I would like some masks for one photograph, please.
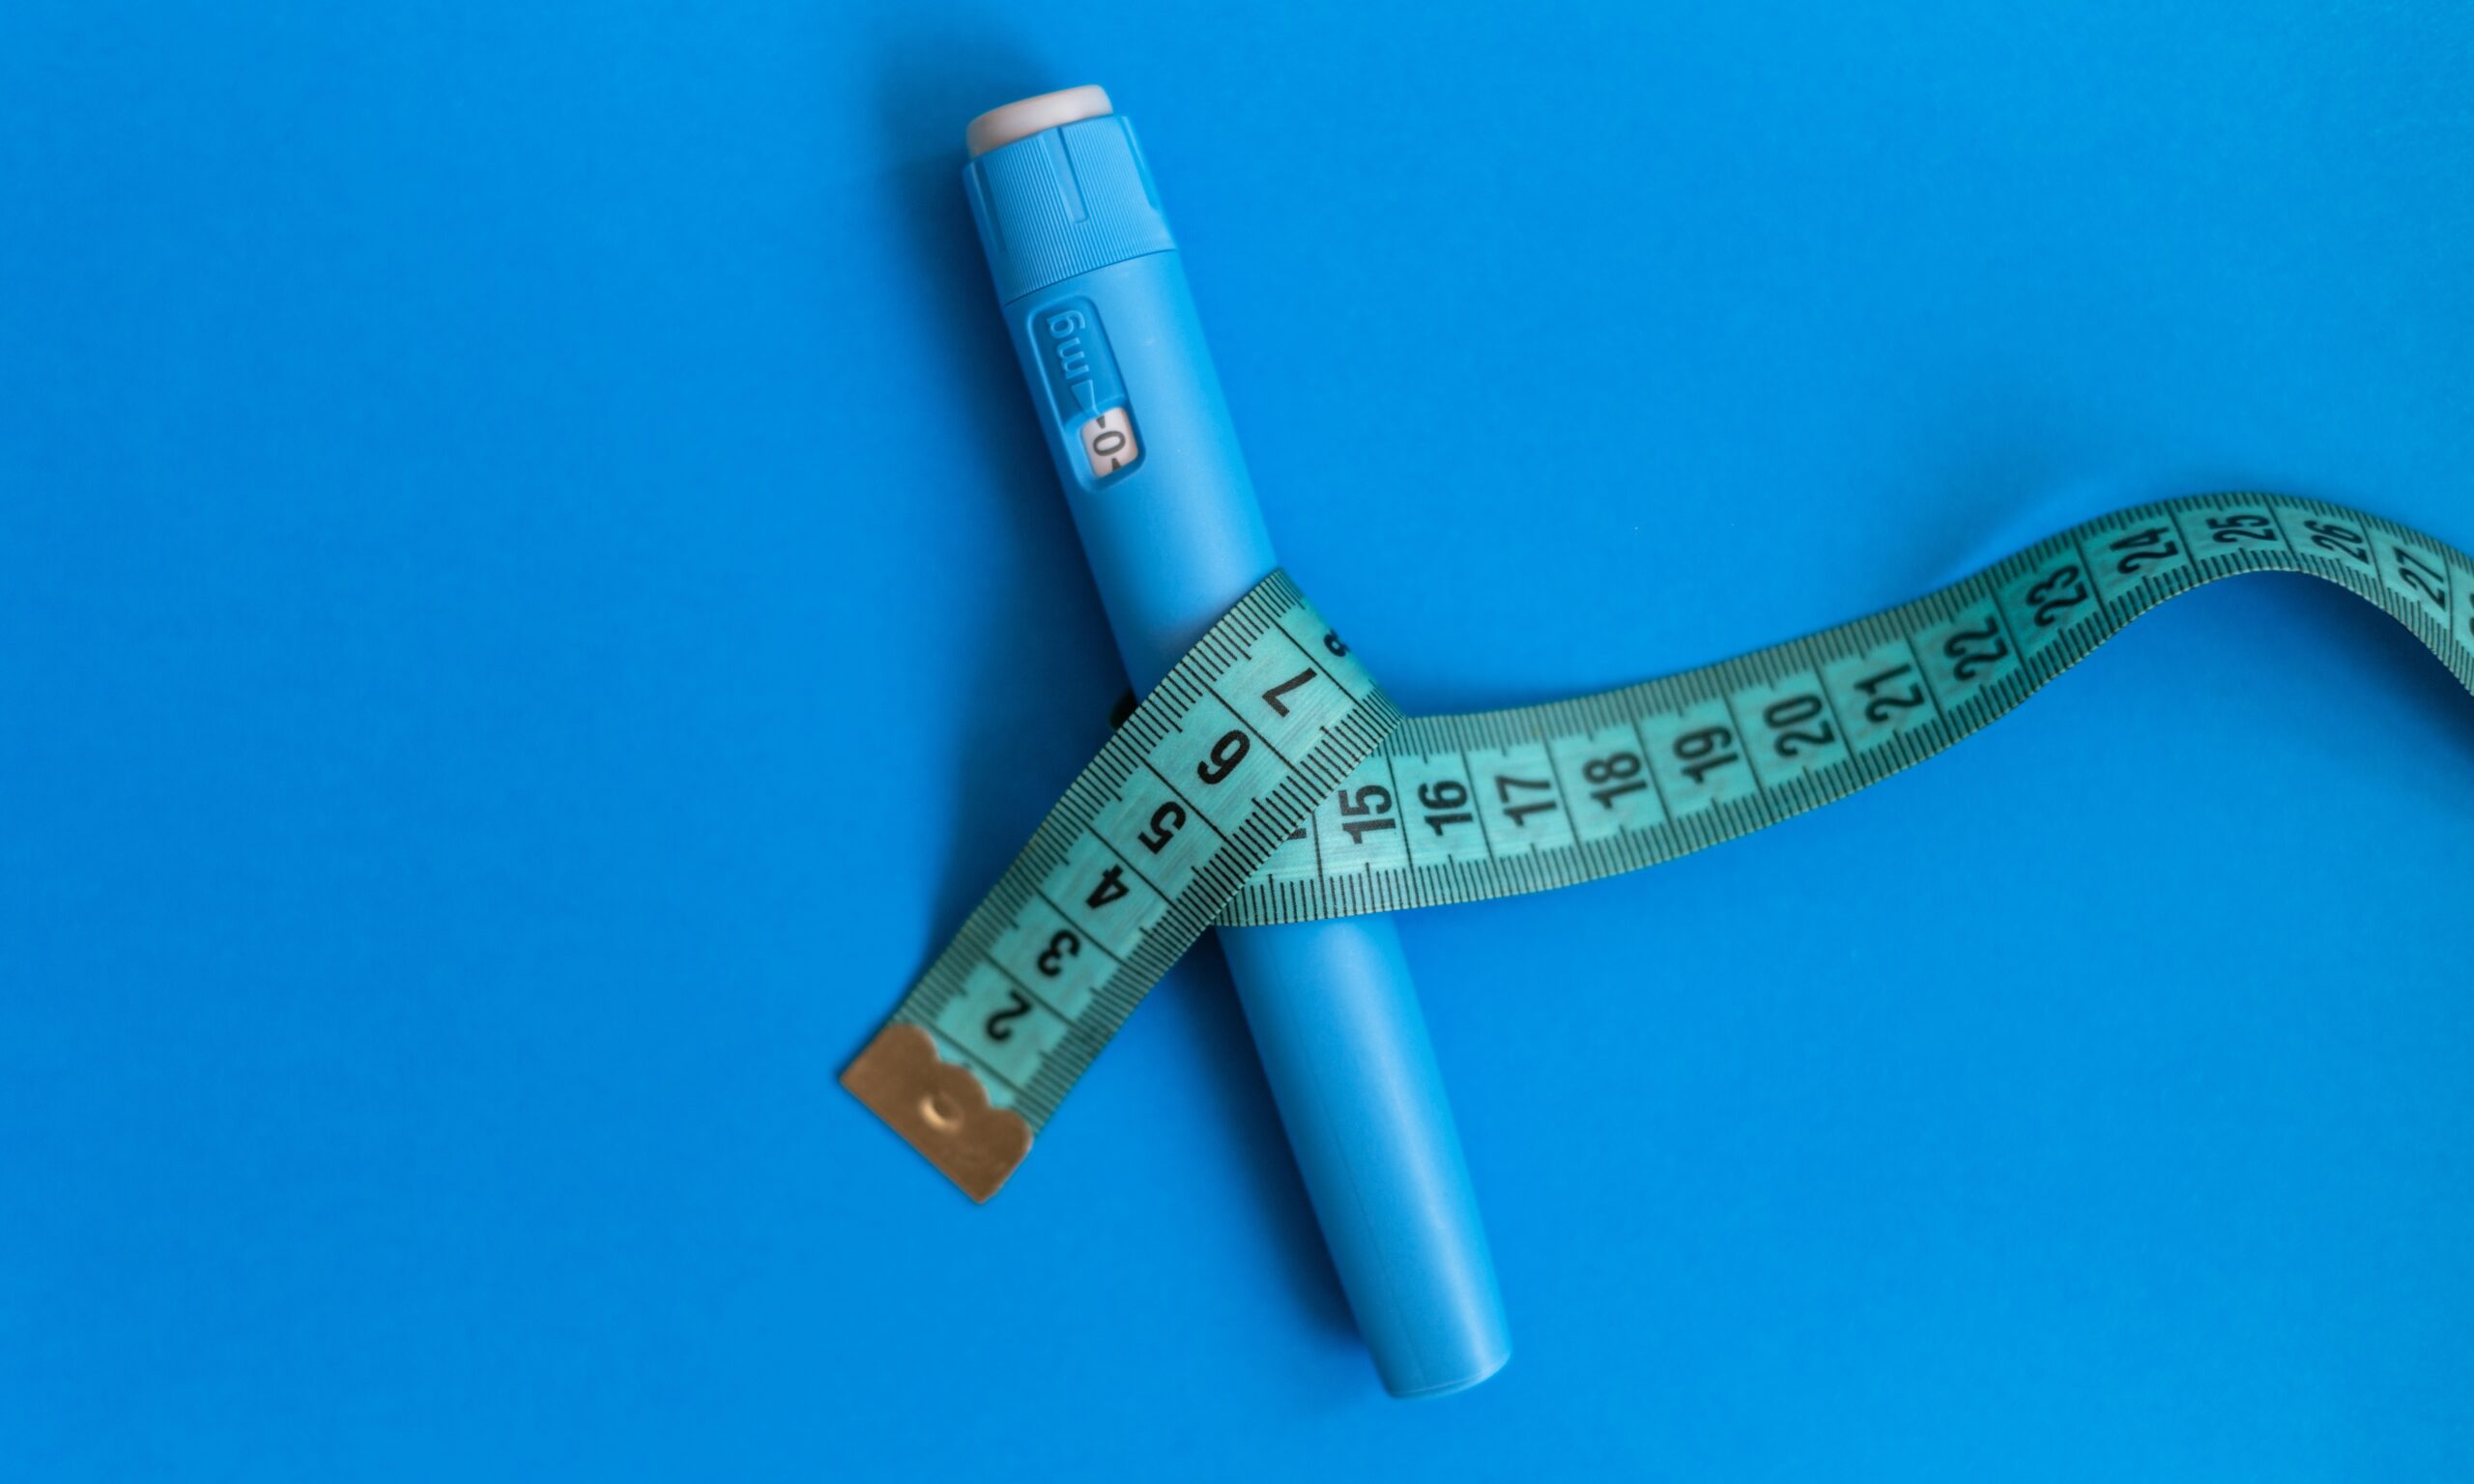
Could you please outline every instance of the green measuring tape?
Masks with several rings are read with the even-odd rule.
[[[2344,585],[2402,623],[2474,692],[2474,562],[2458,550],[2388,521],[2316,500],[2234,493],[2134,507],[2056,535],[1965,580],[1882,614],[1712,666],[1592,696],[1493,712],[1405,720],[1283,572],[1270,576],[1211,628],[1102,748],[842,1080],[975,1199],[991,1195],[1144,994],[1210,926],[1297,922],[1552,890],[1670,860],[1849,795],[1986,727],[2148,609],[2204,583],[2252,571],[2297,571]]]

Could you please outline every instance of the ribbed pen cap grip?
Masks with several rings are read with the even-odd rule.
[[[1001,302],[1009,302],[1067,278],[1135,257],[1173,249],[1175,245],[1129,121],[1110,113],[1044,128],[978,155],[965,167],[965,186]]]

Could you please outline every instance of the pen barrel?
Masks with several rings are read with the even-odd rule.
[[[1137,691],[1147,693],[1221,615],[1279,565],[1202,337],[1178,253],[1159,251],[1078,275],[1003,307],[1014,343],[1042,417],[1050,452],[1127,671]],[[1098,476],[1094,468],[1128,454],[1125,467]]]
[[[1511,1346],[1486,1238],[1441,1077],[1396,932],[1387,917],[1359,917],[1277,927],[1223,928],[1219,935],[1277,1104],[1344,1292],[1387,1390],[1403,1399],[1449,1394],[1484,1381],[1509,1359]]]
[[[974,158],[965,179],[1008,325],[1118,645],[1136,685],[1146,692],[1220,616],[1277,565],[1173,242],[1129,126],[1107,114],[1039,130]],[[1510,1343],[1485,1236],[1438,1070],[1395,928],[1387,918],[1362,917],[1316,924],[1222,930],[1221,937],[1272,1088],[1342,1286],[1387,1388],[1398,1396],[1439,1395],[1482,1382],[1509,1358]]]

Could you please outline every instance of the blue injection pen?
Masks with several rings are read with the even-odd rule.
[[[1021,100],[970,123],[965,185],[1006,319],[1123,659],[1137,689],[1148,691],[1205,630],[1277,564],[1158,195],[1130,126],[1096,86]],[[1361,917],[1294,926],[1222,929],[1220,939],[1339,1277],[1387,1390],[1403,1398],[1445,1394],[1482,1383],[1509,1359],[1510,1342],[1485,1235],[1409,973],[1390,919]]]

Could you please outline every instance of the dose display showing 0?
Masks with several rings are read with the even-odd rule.
[[[2456,548],[2381,519],[2324,501],[2230,493],[2134,507],[2055,535],[1968,579],[1878,614],[1718,664],[1604,693],[1502,711],[1405,720],[1285,573],[1274,573],[1209,630],[1102,749],[843,1078],[846,1086],[978,1200],[1001,1185],[1072,1086],[1159,977],[1211,926],[1299,922],[1556,889],[1677,858],[1846,796],[1980,730],[2156,604],[2209,582],[2257,571],[2301,572],[2339,585],[2394,617],[2474,691],[2474,562]],[[1073,366],[1052,376],[1062,414],[1089,385],[1096,423],[1114,369],[1091,316],[1071,325],[1071,306],[1044,322],[1057,341],[1088,334]]]
[[[1041,350],[1041,368],[1050,398],[1050,414],[1071,432],[1084,453],[1089,479],[1095,483],[1136,466],[1141,456],[1122,381],[1096,306],[1086,298],[1075,297],[1050,302],[1027,312],[1034,332],[1029,341]]]
[[[1093,479],[1101,479],[1129,467],[1138,459],[1140,450],[1134,437],[1130,413],[1121,407],[1100,413],[1085,421],[1078,432]]]

